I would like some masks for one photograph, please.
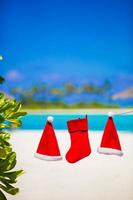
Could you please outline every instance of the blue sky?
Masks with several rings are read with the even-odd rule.
[[[0,42],[0,54],[3,55],[4,59],[0,64],[0,73],[5,76],[7,80],[11,81],[15,83],[26,84],[34,83],[44,81],[57,82],[65,79],[70,80],[74,80],[83,82],[91,80],[103,80],[107,78],[111,79],[115,77],[121,81],[121,77],[124,77],[124,80],[132,79],[128,84],[133,80],[132,44],[132,16],[131,11],[133,2],[125,0],[76,0],[49,0],[45,1],[38,0],[34,1],[8,0],[0,0],[1,7],[0,16],[1,21]]]

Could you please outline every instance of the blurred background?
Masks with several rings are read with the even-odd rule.
[[[22,101],[24,108],[29,108],[33,109],[42,108],[82,108],[133,107],[133,63],[132,54],[133,50],[132,11],[133,5],[132,1],[126,0],[63,0],[26,0],[0,0],[0,17],[1,21],[0,40],[0,75],[5,78],[5,83],[1,86],[0,90],[5,93],[9,97]]]

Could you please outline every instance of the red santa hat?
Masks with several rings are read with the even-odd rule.
[[[123,152],[122,152],[120,143],[116,128],[112,117],[113,116],[113,112],[109,112],[108,115],[108,120],[106,125],[105,128],[102,139],[100,147],[97,149],[98,153],[111,155],[115,155],[122,156],[123,154]]]
[[[55,161],[60,160],[62,159],[56,137],[53,127],[52,123],[53,121],[53,117],[51,116],[50,115],[47,119],[47,121],[41,138],[37,149],[37,152],[34,154],[35,156],[36,157],[43,160],[51,161]]]

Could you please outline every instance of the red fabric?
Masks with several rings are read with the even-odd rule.
[[[91,150],[88,135],[88,121],[87,117],[83,119],[81,119],[71,120],[67,122],[68,130],[70,134],[71,140],[71,146],[69,150],[66,155],[66,160],[71,163],[74,163],[82,159],[87,156],[91,153]]]
[[[113,121],[113,118],[111,117],[109,117],[106,125],[105,128],[101,143],[101,147],[110,148],[114,149],[121,150],[121,147],[119,139],[115,125]]]
[[[37,153],[49,156],[60,156],[60,152],[57,141],[55,133],[53,128],[52,123],[51,123],[47,121],[40,141],[38,146]]]

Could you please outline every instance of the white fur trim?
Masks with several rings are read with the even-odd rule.
[[[112,112],[108,112],[108,116],[111,117],[115,114]]]
[[[49,156],[37,153],[34,153],[34,155],[37,159],[38,158],[42,160],[51,161],[55,161],[62,160],[62,156]]]
[[[120,150],[109,148],[99,147],[97,150],[98,153],[110,155],[115,155],[122,156],[123,154],[124,153]]]
[[[53,116],[48,116],[47,119],[48,122],[52,123],[54,119]]]

